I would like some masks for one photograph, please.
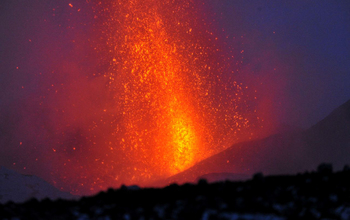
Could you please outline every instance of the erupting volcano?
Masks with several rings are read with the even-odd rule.
[[[123,155],[117,158],[123,161],[124,167],[118,172],[117,179],[128,182],[143,182],[149,179],[163,178],[181,172],[207,157],[225,149],[225,144],[232,144],[237,137],[244,134],[250,125],[248,100],[243,93],[243,88],[229,77],[224,78],[223,73],[228,70],[228,62],[231,58],[226,58],[221,50],[217,37],[209,31],[207,25],[199,12],[198,6],[192,1],[183,1],[137,0],[129,1],[117,0],[102,6],[104,15],[108,18],[103,24],[109,54],[105,56],[110,60],[110,66],[108,72],[105,76],[109,78],[109,85],[113,99],[113,105],[104,110],[107,114],[111,114],[115,119],[111,121],[114,127],[112,140],[108,142],[112,152],[117,148],[117,153]]]
[[[195,183],[204,177],[209,182],[231,180],[244,180],[259,172],[252,182],[257,184],[270,175],[288,175],[312,170],[321,163],[333,164],[336,171],[348,163],[350,136],[350,82],[349,43],[350,18],[345,1],[330,2],[324,1],[272,1],[150,0],[92,0],[30,1],[0,1],[0,167],[0,203],[12,200],[20,202],[35,196],[39,199],[48,196],[52,199],[72,193],[74,197],[87,196],[112,188],[135,185],[142,187],[166,187],[158,193],[169,190],[177,194],[179,188],[186,188],[186,198],[190,183]],[[9,211],[8,220],[22,207],[10,204],[0,207]],[[157,214],[162,200],[157,200],[154,207],[149,206],[147,198],[144,203]],[[169,214],[179,210],[171,204],[179,203],[177,197],[171,197],[171,202]],[[90,216],[106,217],[83,205],[80,211],[91,210]],[[241,195],[227,202],[239,208]],[[120,214],[131,213],[129,205],[123,204]],[[77,206],[67,206],[67,211],[75,216]],[[185,184],[185,187],[167,186],[172,183]],[[193,188],[202,189],[206,183],[202,182]],[[142,207],[132,201],[135,211]],[[343,205],[339,199],[334,211]],[[199,207],[202,217],[206,216],[205,210]],[[180,205],[187,204],[188,196]],[[85,198],[80,201],[87,205]]]
[[[69,100],[61,96],[57,102],[53,101],[57,113],[52,123],[56,125],[54,138],[49,137],[48,148],[45,159],[50,166],[50,179],[59,189],[77,194],[91,194],[110,187],[118,187],[122,184],[148,186],[157,180],[166,178],[188,169],[200,161],[224,150],[236,142],[252,138],[256,129],[260,128],[262,120],[257,116],[254,93],[241,83],[235,81],[234,76],[241,62],[240,58],[233,57],[231,48],[226,47],[224,34],[216,32],[202,3],[196,1],[152,0],[112,0],[95,4],[86,2],[94,9],[93,36],[87,41],[96,53],[99,61],[99,73],[95,72],[86,84],[91,85],[95,80],[104,81],[99,92],[95,93],[86,88],[74,90],[77,79],[62,85],[63,93],[58,89],[54,94],[68,94]],[[89,105],[79,97],[91,97],[97,99]],[[75,9],[75,3],[67,5],[70,11]],[[63,68],[70,70],[71,62]],[[40,106],[45,105],[46,99],[41,100]],[[79,39],[74,39],[73,43],[79,44]]]

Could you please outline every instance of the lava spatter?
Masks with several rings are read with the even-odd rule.
[[[240,130],[249,126],[249,119],[244,117],[237,106],[244,104],[240,100],[243,96],[241,87],[232,81],[231,88],[229,92],[222,77],[222,72],[226,69],[225,59],[220,52],[218,40],[212,33],[207,30],[199,12],[198,5],[192,1],[181,1],[139,0],[127,1],[117,0],[105,5],[104,11],[108,18],[104,23],[106,31],[106,44],[109,50],[110,67],[106,75],[109,79],[110,88],[114,95],[115,107],[107,110],[114,113],[119,120],[112,123],[119,124],[113,135],[123,154],[135,161],[135,171],[139,171],[139,175],[132,175],[133,180],[146,176],[153,177],[165,177],[183,171],[203,159],[222,150],[218,140],[222,141],[226,137],[222,132],[238,134]]]
[[[57,183],[75,194],[91,194],[110,187],[118,187],[122,184],[150,185],[154,181],[171,176],[187,169],[204,159],[220,152],[238,141],[250,137],[253,132],[252,127],[257,126],[258,121],[253,102],[246,93],[245,87],[233,79],[232,71],[235,58],[223,51],[224,41],[219,39],[211,30],[211,25],[200,8],[204,7],[199,1],[169,0],[108,0],[94,5],[96,22],[94,27],[98,40],[90,42],[97,51],[104,77],[107,81],[108,97],[101,97],[103,109],[95,114],[89,127],[78,131],[79,137],[84,141],[72,152],[61,157],[66,166],[56,168],[54,176]]]

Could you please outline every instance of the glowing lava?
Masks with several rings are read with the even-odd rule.
[[[115,141],[111,145],[116,145],[123,150],[124,155],[134,161],[134,174],[131,178],[139,182],[143,178],[164,177],[178,173],[190,167],[199,161],[221,150],[215,139],[223,140],[224,136],[219,132],[233,130],[237,133],[243,127],[248,127],[248,119],[239,114],[235,102],[240,93],[240,87],[233,83],[235,94],[230,94],[227,88],[221,83],[224,60],[219,54],[217,39],[209,31],[205,30],[205,26],[197,23],[201,21],[196,4],[192,1],[135,0],[129,1],[117,0],[105,6],[104,11],[109,18],[104,24],[107,31],[107,43],[109,47],[110,69],[107,75],[110,79],[109,84],[113,92],[116,105],[106,111],[113,113],[117,119],[113,123],[118,125],[114,132]]]
[[[198,110],[194,104],[198,101],[196,95],[198,91],[198,85],[203,80],[194,67],[193,61],[184,56],[185,50],[194,47],[170,33],[173,23],[178,23],[172,28],[187,29],[186,36],[192,31],[190,27],[185,27],[181,20],[173,21],[164,16],[163,8],[174,6],[170,2],[158,1],[115,1],[109,9],[112,16],[106,26],[111,30],[108,45],[114,46],[110,49],[114,56],[109,75],[111,87],[114,89],[116,102],[121,108],[114,112],[123,120],[121,129],[115,131],[115,136],[121,146],[126,151],[122,152],[138,161],[140,165],[134,169],[139,170],[146,176],[168,176],[184,170],[206,156],[206,152],[200,152],[203,143],[199,137],[205,127],[197,116]],[[173,15],[177,14],[188,7],[189,3],[173,8]],[[197,83],[190,76],[196,76]]]
[[[108,89],[108,97],[101,97],[100,104],[95,106],[84,124],[91,125],[62,132],[64,141],[60,142],[54,152],[55,169],[52,173],[53,179],[61,189],[70,191],[76,194],[91,194],[110,187],[118,187],[122,184],[132,184],[145,185],[188,169],[198,162],[225,149],[237,141],[251,137],[253,131],[250,127],[258,125],[253,101],[246,95],[244,87],[233,80],[230,65],[236,62],[232,56],[228,56],[221,49],[225,43],[209,31],[211,24],[207,23],[201,10],[202,4],[185,0],[113,0],[98,3],[95,8],[96,15],[95,32],[100,40],[90,41],[98,52]],[[90,109],[79,109],[83,112]],[[69,146],[75,147],[70,151]]]

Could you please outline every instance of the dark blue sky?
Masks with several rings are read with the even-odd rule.
[[[252,1],[242,1],[223,0],[208,2],[218,14],[218,24],[225,29],[226,34],[238,37],[243,35],[245,40],[242,47],[245,51],[244,56],[244,70],[241,74],[251,76],[249,80],[243,76],[243,81],[249,81],[258,78],[267,86],[258,86],[260,94],[268,96],[269,91],[278,93],[270,96],[275,107],[276,114],[282,121],[292,124],[307,127],[315,123],[327,115],[335,108],[350,99],[350,2],[345,0],[341,1],[309,0],[284,1],[276,0],[264,1],[260,0]],[[277,69],[273,70],[275,65]]]

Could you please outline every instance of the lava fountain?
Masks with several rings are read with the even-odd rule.
[[[198,162],[224,149],[223,144],[228,133],[232,137],[239,135],[243,129],[249,127],[247,100],[243,96],[242,87],[232,80],[226,79],[222,76],[227,67],[227,61],[219,47],[218,37],[206,29],[206,25],[203,21],[198,6],[194,1],[152,0],[116,0],[102,5],[105,17],[104,26],[108,55],[104,55],[110,60],[110,67],[105,76],[109,78],[109,87],[113,95],[114,105],[104,111],[116,117],[111,123],[115,125],[112,139],[109,143],[111,149],[119,148],[123,156],[122,160],[132,161],[131,174],[128,178],[137,182],[170,176],[186,169]],[[245,115],[241,111],[242,107],[246,110]]]
[[[171,176],[187,169],[202,160],[222,151],[236,142],[251,138],[260,121],[256,113],[254,96],[248,92],[247,88],[233,79],[234,73],[232,69],[236,70],[239,60],[223,50],[225,41],[212,31],[211,23],[206,20],[203,4],[192,0],[111,0],[97,3],[94,7],[95,13],[94,33],[99,36],[90,42],[97,52],[107,89],[106,95],[100,99],[98,107],[94,106],[92,116],[84,124],[91,124],[72,131],[62,131],[63,139],[54,151],[56,157],[52,157],[53,164],[52,181],[63,190],[68,190],[75,194],[91,194],[110,187],[118,187],[122,184],[151,185],[154,181]],[[90,109],[80,109],[85,112]],[[71,137],[66,136],[71,132]],[[72,150],[67,148],[73,146]]]

